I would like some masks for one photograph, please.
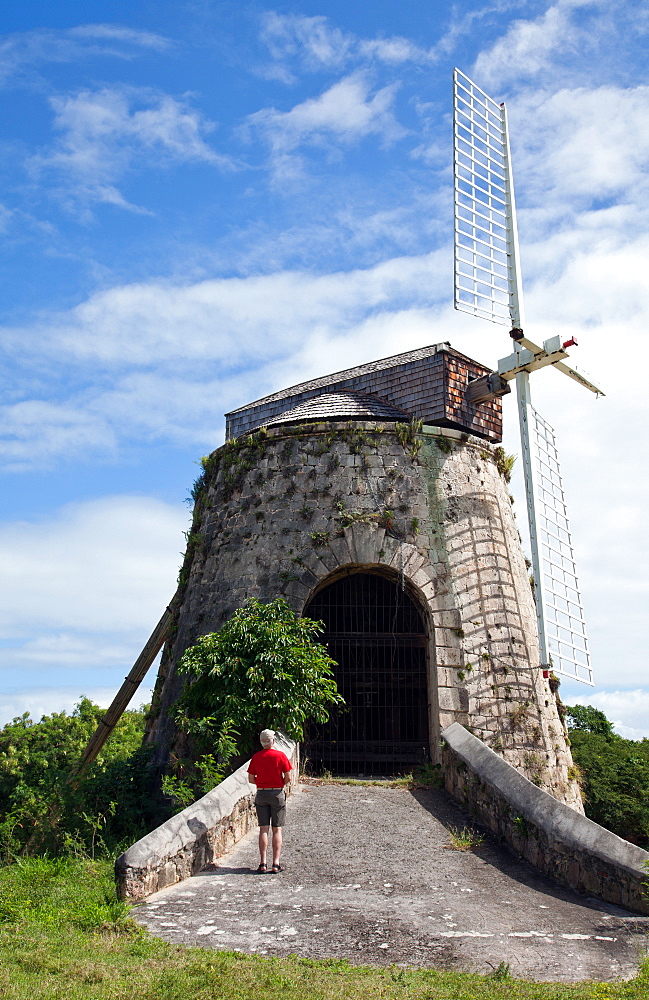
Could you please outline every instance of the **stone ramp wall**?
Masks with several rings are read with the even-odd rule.
[[[193,875],[225,853],[255,825],[254,790],[247,779],[248,761],[211,791],[135,843],[115,861],[115,872],[118,894],[124,900],[138,901],[159,890]],[[299,781],[299,748],[297,744],[277,738],[275,746],[287,754],[292,764],[290,792]]]
[[[517,854],[562,884],[641,914],[649,915],[649,871],[644,866],[649,860],[649,853],[615,835],[539,788],[458,723],[454,723],[441,733],[446,744],[443,766],[447,791],[484,826],[501,839]]]

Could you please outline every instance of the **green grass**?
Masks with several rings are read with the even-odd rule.
[[[484,841],[484,837],[479,832],[467,827],[462,828],[450,827],[448,832],[450,837],[451,843],[447,846],[453,850],[466,852],[482,845]]]
[[[488,977],[444,971],[361,967],[337,960],[311,961],[292,956],[280,960],[164,944],[137,928],[128,918],[126,907],[116,900],[109,862],[34,859],[0,869],[0,996],[5,1000],[156,1000],[255,1000],[264,995],[278,1000],[458,1000],[646,1000],[649,995],[649,964],[632,983],[541,984],[511,979],[505,965]]]
[[[300,779],[306,783],[363,786],[376,786],[394,788],[421,789],[436,789],[442,787],[443,781],[439,765],[424,764],[417,767],[413,771],[401,776],[380,778],[355,778],[343,776],[334,776],[327,770],[316,776],[302,774]]]

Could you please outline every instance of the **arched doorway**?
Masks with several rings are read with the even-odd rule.
[[[427,669],[427,635],[422,616],[402,584],[373,573],[352,572],[321,589],[308,603],[303,614],[325,623],[324,641],[337,665],[334,671],[339,690],[346,702],[346,708],[333,711],[328,724],[313,727],[306,744],[306,753],[314,772],[328,770],[334,774],[391,775],[405,772],[430,759]]]

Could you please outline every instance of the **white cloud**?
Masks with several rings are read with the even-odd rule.
[[[83,639],[94,632],[104,636],[145,636],[151,631],[174,592],[176,576],[184,543],[181,533],[187,522],[187,510],[149,497],[118,496],[67,505],[48,518],[37,521],[19,521],[0,525],[0,589],[4,596],[0,612],[0,638],[21,640],[33,662],[38,649],[34,642],[40,642],[43,661],[60,660],[57,650],[79,636]]]
[[[39,721],[43,716],[64,711],[70,715],[83,694],[102,708],[107,708],[116,692],[110,687],[87,686],[83,691],[64,685],[60,687],[43,687],[12,692],[4,692],[0,697],[0,727],[27,712],[34,721]],[[151,689],[143,687],[136,694],[130,707],[149,702]]]
[[[391,143],[406,134],[395,118],[392,110],[396,89],[394,85],[384,87],[372,94],[369,81],[362,73],[355,73],[340,80],[317,97],[308,99],[285,112],[272,108],[260,110],[247,118],[249,127],[261,133],[271,148],[271,162],[276,174],[282,181],[301,174],[302,164],[294,151],[302,145],[323,146],[330,149],[356,142],[371,134],[378,135],[386,143]]]
[[[132,644],[111,633],[105,635],[97,632],[83,633],[68,631],[49,633],[10,645],[0,647],[0,668],[11,670],[19,669],[24,679],[24,672],[30,668],[38,670],[45,666],[50,670],[62,668],[69,672],[81,669],[103,668],[124,665],[132,658]]]
[[[362,351],[394,353],[394,343],[416,347],[435,337],[423,309],[431,297],[444,297],[448,254],[395,258],[369,269],[321,275],[292,272],[246,278],[223,279],[182,286],[155,284],[125,286],[97,294],[68,314],[52,317],[38,328],[12,331],[13,351],[22,359],[26,346],[41,362],[46,351],[49,365],[61,365],[62,391],[76,379],[84,388],[57,401],[27,400],[5,407],[6,429],[0,448],[7,467],[15,469],[52,464],[65,457],[114,455],[122,441],[142,436],[190,443],[202,451],[220,444],[224,412],[256,396],[317,372],[316,362],[329,367],[332,348],[344,358],[340,365],[364,360]],[[28,380],[23,392],[34,392]]]
[[[602,711],[613,724],[617,732],[625,738],[637,740],[649,737],[649,691],[639,688],[635,690],[600,691],[587,695],[581,695],[571,700],[569,704],[590,705]]]
[[[140,29],[134,29],[115,24],[100,23],[96,24],[78,25],[69,29],[68,35],[73,38],[96,39],[115,41],[131,44],[137,47],[148,48],[160,51],[166,50],[171,44],[169,40],[155,33]]]
[[[299,348],[307,335],[348,330],[369,312],[390,311],[420,305],[444,293],[444,277],[440,271],[440,254],[389,259],[371,268],[325,274],[290,271],[240,278],[215,279],[184,285],[156,282],[127,285],[99,292],[68,313],[49,317],[35,328],[7,331],[7,340],[13,342],[13,350],[22,356],[25,344],[32,344],[34,350],[79,363],[90,361],[123,368],[131,365],[162,366],[173,363],[176,375],[182,367],[194,372],[196,361],[219,361],[221,369],[273,359]]]
[[[453,10],[450,25],[431,48],[422,48],[404,36],[384,36],[364,38],[331,25],[329,19],[321,15],[313,16],[280,14],[275,11],[265,13],[262,18],[261,37],[275,63],[264,73],[291,83],[295,83],[295,77],[288,68],[290,61],[296,61],[304,71],[319,71],[326,69],[338,69],[350,63],[362,64],[375,63],[397,66],[407,63],[430,64],[438,61],[441,55],[452,49],[457,39],[469,30],[474,22],[499,7],[497,1],[484,8],[464,13],[458,17]]]
[[[193,161],[231,168],[231,159],[215,152],[205,141],[204,135],[213,129],[213,124],[207,121],[183,99],[176,99],[166,94],[140,89],[119,87],[52,97],[50,102],[55,114],[54,129],[60,135],[51,148],[31,158],[29,167],[39,176],[47,171],[57,177],[70,203],[101,202],[142,211],[128,202],[114,185],[121,176],[138,165],[161,166]]]
[[[152,32],[107,24],[89,24],[61,30],[51,29],[40,29],[7,35],[0,42],[0,83],[31,82],[29,74],[42,64],[77,62],[84,59],[102,57],[133,59],[144,49],[164,51],[171,45],[170,41],[162,36]]]
[[[103,419],[74,403],[61,403],[32,399],[0,407],[2,426],[0,433],[0,460],[7,471],[18,471],[38,465],[50,465],[64,455],[92,454],[97,448],[104,454],[114,451],[116,444],[115,432]]]
[[[262,16],[261,40],[265,43],[274,59],[280,60],[299,55],[303,64],[308,68],[335,67],[341,66],[348,56],[353,43],[353,36],[329,25],[327,18],[322,16],[282,15],[270,10]]]
[[[512,82],[528,81],[555,63],[559,55],[582,53],[584,49],[589,47],[589,34],[575,24],[570,14],[576,8],[599,8],[603,0],[560,0],[535,19],[520,19],[512,21],[504,34],[488,49],[481,52],[475,61],[473,75],[478,85],[487,88]]]
[[[571,225],[576,211],[598,201],[615,198],[618,202],[610,221],[618,239],[623,239],[634,226],[633,213],[620,217],[626,203],[634,203],[639,211],[646,212],[648,180],[647,167],[649,156],[649,87],[622,88],[608,85],[593,89],[579,88],[561,89],[552,93],[528,92],[512,101],[510,115],[517,177],[524,178],[526,202],[535,202],[554,214],[566,212],[569,204]],[[643,222],[636,220],[635,227],[640,228]]]
[[[0,523],[0,589],[4,595],[0,615],[0,724],[27,710],[36,718],[46,712],[70,710],[83,693],[105,707],[112,699],[175,591],[177,571],[185,544],[182,532],[188,521],[187,509],[148,497],[112,496],[68,505],[39,520]],[[152,667],[132,703],[137,704],[149,698],[156,667]]]
[[[396,65],[406,62],[427,62],[432,56],[406,38],[398,36],[363,39],[331,25],[325,16],[284,15],[269,11],[262,18],[261,38],[268,48],[273,59],[280,63],[296,58],[304,69],[314,71],[324,69],[337,69],[351,61],[358,62],[375,61]],[[293,76],[284,68],[283,72],[287,82],[293,82]]]

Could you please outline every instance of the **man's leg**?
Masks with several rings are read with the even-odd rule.
[[[260,864],[266,864],[266,859],[268,844],[269,825],[265,825],[259,827],[259,840]],[[274,855],[275,833],[273,830],[273,857]],[[281,843],[281,837],[280,839],[280,845]]]
[[[274,826],[272,833],[272,854],[273,858],[272,865],[278,865],[280,860],[282,845],[282,826]]]

